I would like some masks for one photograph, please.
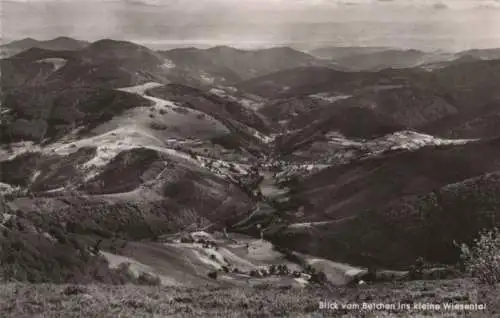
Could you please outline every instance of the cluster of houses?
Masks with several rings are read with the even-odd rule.
[[[421,260],[417,260],[415,266],[408,271],[388,271],[371,269],[366,271],[362,271],[358,274],[351,277],[348,285],[352,286],[365,284],[369,282],[388,282],[410,280],[418,280],[425,279],[429,280],[438,279],[443,279],[456,277],[457,273],[452,269],[448,268],[425,268]],[[274,264],[249,270],[243,270],[231,265],[228,261],[224,259],[226,265],[222,265],[220,269],[209,273],[208,278],[217,279],[218,275],[222,273],[229,274],[236,274],[254,278],[281,277],[287,277],[301,279],[310,283],[319,284],[327,284],[328,280],[324,272],[317,270],[310,266],[306,266],[301,270],[292,270],[285,264]],[[182,243],[194,243],[201,244],[204,249],[210,249],[217,251],[219,247],[217,243],[207,238],[194,238],[190,236],[186,236],[180,239]],[[217,261],[216,254],[209,254],[211,260]]]
[[[220,270],[211,272],[207,275],[211,278],[217,279],[218,273],[229,273],[246,275],[255,278],[264,278],[272,276],[276,276],[300,278],[310,282],[317,283],[326,282],[326,276],[322,271],[317,271],[309,265],[301,271],[296,271],[290,270],[286,264],[273,264],[265,267],[261,267],[248,271],[244,271],[236,267],[232,266],[226,261],[227,265],[223,265]],[[201,244],[203,248],[217,250],[218,246],[216,242],[203,238],[195,239],[189,236],[181,238],[181,243],[194,243]],[[216,256],[212,253],[209,257],[213,260],[216,260]]]

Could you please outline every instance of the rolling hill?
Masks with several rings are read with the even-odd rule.
[[[0,46],[1,58],[8,57],[29,49],[36,48],[47,50],[60,51],[74,51],[79,50],[89,45],[89,42],[77,40],[69,37],[59,37],[49,40],[41,41],[31,38],[27,38],[11,42]]]
[[[454,242],[471,242],[479,230],[498,225],[499,132],[497,126],[500,74],[498,60],[469,60],[443,64],[431,70],[412,66],[426,57],[423,52],[359,48],[317,51],[316,55],[332,54],[351,69],[340,70],[329,61],[286,47],[248,51],[221,46],[203,50],[194,48],[158,51],[130,42],[107,39],[85,44],[62,38],[46,44],[27,40],[10,45],[24,50],[1,60],[0,151],[0,229],[1,258],[0,279],[34,282],[72,283],[149,284],[194,287],[210,284],[220,287],[272,285],[302,288],[314,284],[349,285],[370,273],[367,269],[376,267],[387,281],[412,279],[407,272],[417,257],[421,256],[432,266],[449,268],[459,260]]]

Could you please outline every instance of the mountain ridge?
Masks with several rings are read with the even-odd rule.
[[[293,288],[317,284],[315,271],[324,272],[327,281],[335,285],[349,285],[373,266],[386,270],[398,270],[387,280],[410,279],[408,270],[419,255],[433,264],[452,266],[459,260],[452,241],[471,242],[479,230],[497,225],[500,136],[495,124],[498,111],[499,60],[456,61],[430,70],[419,67],[400,68],[396,60],[391,68],[357,71],[340,70],[335,64],[287,47],[250,51],[221,46],[203,50],[192,48],[159,52],[131,42],[102,39],[75,50],[52,50],[34,47],[2,60],[0,124],[0,188],[1,196],[0,241],[5,248],[20,247],[3,260],[11,274],[19,281],[64,281],[137,282],[142,272],[166,284],[179,284],[183,269],[193,287],[210,282],[222,287],[277,281]],[[38,250],[54,256],[55,267],[64,268],[62,276],[36,262]],[[64,257],[56,253],[59,248],[67,252]],[[412,56],[422,52],[407,51]],[[283,270],[285,264],[294,270]]]

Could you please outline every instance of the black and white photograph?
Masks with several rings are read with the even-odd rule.
[[[0,0],[0,318],[143,317],[284,317],[289,318],[360,317],[500,317],[500,0]]]

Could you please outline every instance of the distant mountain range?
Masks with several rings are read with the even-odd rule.
[[[332,61],[338,68],[351,71],[378,70],[386,68],[400,68],[423,67],[427,69],[431,69],[452,63],[463,62],[469,60],[496,59],[500,59],[500,49],[481,49],[469,50],[456,53],[442,52],[438,51],[434,52],[427,52],[411,49],[407,50],[384,47],[329,47],[312,50],[310,53],[314,56]]]
[[[264,283],[303,286],[316,283],[313,272],[322,270],[331,284],[345,286],[372,267],[390,271],[400,279],[410,279],[407,272],[418,256],[438,266],[452,266],[459,260],[454,242],[471,242],[481,229],[500,225],[499,172],[500,57],[497,50],[476,50],[453,54],[446,54],[384,48],[328,48],[306,53],[286,47],[249,51],[222,46],[206,49],[193,48],[158,51],[131,42],[106,39],[90,43],[59,37],[51,41],[21,40],[1,47],[11,53],[0,61],[2,81],[0,87],[0,246],[6,253],[0,254],[0,279],[36,282],[136,282],[148,275],[166,285],[203,286],[208,283],[225,287]],[[286,265],[297,273],[273,269],[271,265]]]
[[[313,49],[306,53],[286,47],[278,47],[269,49],[253,50],[245,50],[235,49],[228,46],[217,46],[209,49],[199,49],[193,48],[175,49],[159,52],[163,55],[187,67],[196,61],[204,64],[210,69],[226,67],[243,79],[263,75],[261,70],[257,69],[248,70],[240,66],[252,59],[259,59],[262,66],[267,68],[271,71],[275,71],[292,62],[302,61],[293,65],[295,67],[301,66],[324,65],[326,60],[333,63],[326,63],[337,69],[354,71],[371,70],[379,70],[385,68],[433,67],[442,63],[448,63],[465,58],[482,59],[500,59],[500,49],[473,49],[455,53],[437,51],[433,52],[427,52],[411,49],[407,50],[388,47],[325,47]],[[7,57],[31,48],[67,51],[78,50],[87,46],[91,43],[66,37],[59,37],[54,39],[42,41],[29,38],[11,42],[0,47],[3,57]],[[272,56],[287,57],[277,61]],[[269,65],[269,61],[277,62],[279,65]],[[236,60],[232,59],[237,56]]]
[[[4,45],[0,46],[0,51],[2,52],[2,56],[10,56],[29,49],[33,48],[37,48],[49,50],[63,51],[66,50],[77,50],[81,49],[90,44],[89,42],[77,40],[67,37],[58,37],[50,40],[42,41],[36,40],[32,38],[27,38],[20,40],[11,42]]]

